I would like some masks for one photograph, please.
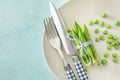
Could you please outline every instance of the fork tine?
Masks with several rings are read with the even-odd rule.
[[[44,20],[45,31],[49,39],[52,38],[59,37],[58,33],[57,32],[56,27],[52,18],[53,17],[49,17]]]
[[[51,27],[52,27],[50,23],[50,19],[48,17],[47,20],[49,24],[48,25],[48,29],[51,35],[51,37],[53,33]]]
[[[48,39],[50,39],[50,34],[47,32],[49,32],[48,27],[48,23],[47,18],[45,19],[44,20],[45,32]]]
[[[52,31],[54,36],[55,36],[59,37],[57,32],[56,27],[53,21],[52,17],[49,18]]]
[[[49,34],[51,38],[55,38],[56,36],[54,32],[52,27],[54,27],[52,23],[51,24],[51,19],[49,18],[46,19],[47,23],[47,31]]]

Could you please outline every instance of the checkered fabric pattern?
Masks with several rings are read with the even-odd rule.
[[[75,60],[74,65],[79,76],[80,80],[88,80],[88,77],[85,71],[81,62],[80,61],[76,61]]]
[[[66,73],[68,80],[76,80],[76,78],[72,70],[70,69],[71,70],[66,70]]]

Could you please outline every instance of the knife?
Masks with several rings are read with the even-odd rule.
[[[52,2],[49,3],[50,7],[51,15],[56,26],[56,28],[57,30],[63,45],[65,50],[68,55],[72,56],[73,62],[77,72],[80,79],[81,80],[88,80],[88,78],[87,74],[84,69],[81,60],[80,62],[76,55],[76,53],[73,46],[71,41],[69,40],[71,39],[68,39],[66,31],[66,28],[61,16],[59,12]]]

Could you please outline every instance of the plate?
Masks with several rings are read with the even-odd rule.
[[[100,25],[89,26],[88,24],[89,20],[93,20],[98,19],[99,21],[103,21],[107,23],[105,24],[110,24],[112,25],[112,29],[108,29],[109,33],[111,33],[115,35],[119,35],[120,27],[118,27],[114,26],[114,22],[117,20],[120,20],[120,13],[119,8],[120,10],[120,4],[113,0],[71,0],[61,6],[59,9],[60,13],[62,16],[66,26],[69,28],[72,28],[75,20],[82,26],[84,24],[86,24],[90,32],[91,37],[94,45],[99,55],[99,58],[102,59],[104,58],[103,55],[106,51],[107,52],[110,54],[110,58],[106,59],[108,60],[108,64],[105,66],[97,66],[87,67],[89,68],[88,72],[89,80],[119,80],[120,68],[120,63],[115,64],[115,63],[112,62],[112,53],[115,52],[119,53],[120,55],[120,50],[118,50],[112,49],[111,51],[107,51],[106,47],[107,45],[108,44],[104,41],[101,41],[98,43],[95,42],[95,38],[99,36],[100,35],[96,34],[95,35],[94,30],[97,26],[98,28],[99,28],[100,32],[99,34],[103,34],[102,33],[104,29],[105,31],[106,27],[101,27],[103,28],[99,27],[98,26]],[[52,72],[56,77],[59,80],[67,80],[65,74],[61,59],[57,52],[57,51],[50,47],[47,40],[46,39],[45,33],[44,32],[43,39],[43,46],[44,56],[49,67]],[[64,54],[67,59],[70,63],[75,73],[76,73],[74,68],[73,65],[72,61],[71,56],[66,55],[65,51],[64,50]],[[104,13],[104,12],[108,14],[107,18],[103,18],[102,19],[101,14]],[[105,40],[106,38],[108,36],[105,36]],[[119,36],[119,40],[120,38],[120,36]]]

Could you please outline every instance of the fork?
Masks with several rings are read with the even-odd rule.
[[[61,46],[62,46],[61,41],[59,37],[54,23],[52,17],[49,17],[45,19],[44,22],[46,36],[48,41],[51,46],[52,47],[57,50],[59,55],[60,55],[61,58],[64,66],[64,71],[65,69],[66,75],[68,80],[77,80],[73,71],[70,65],[63,54],[63,52]]]

